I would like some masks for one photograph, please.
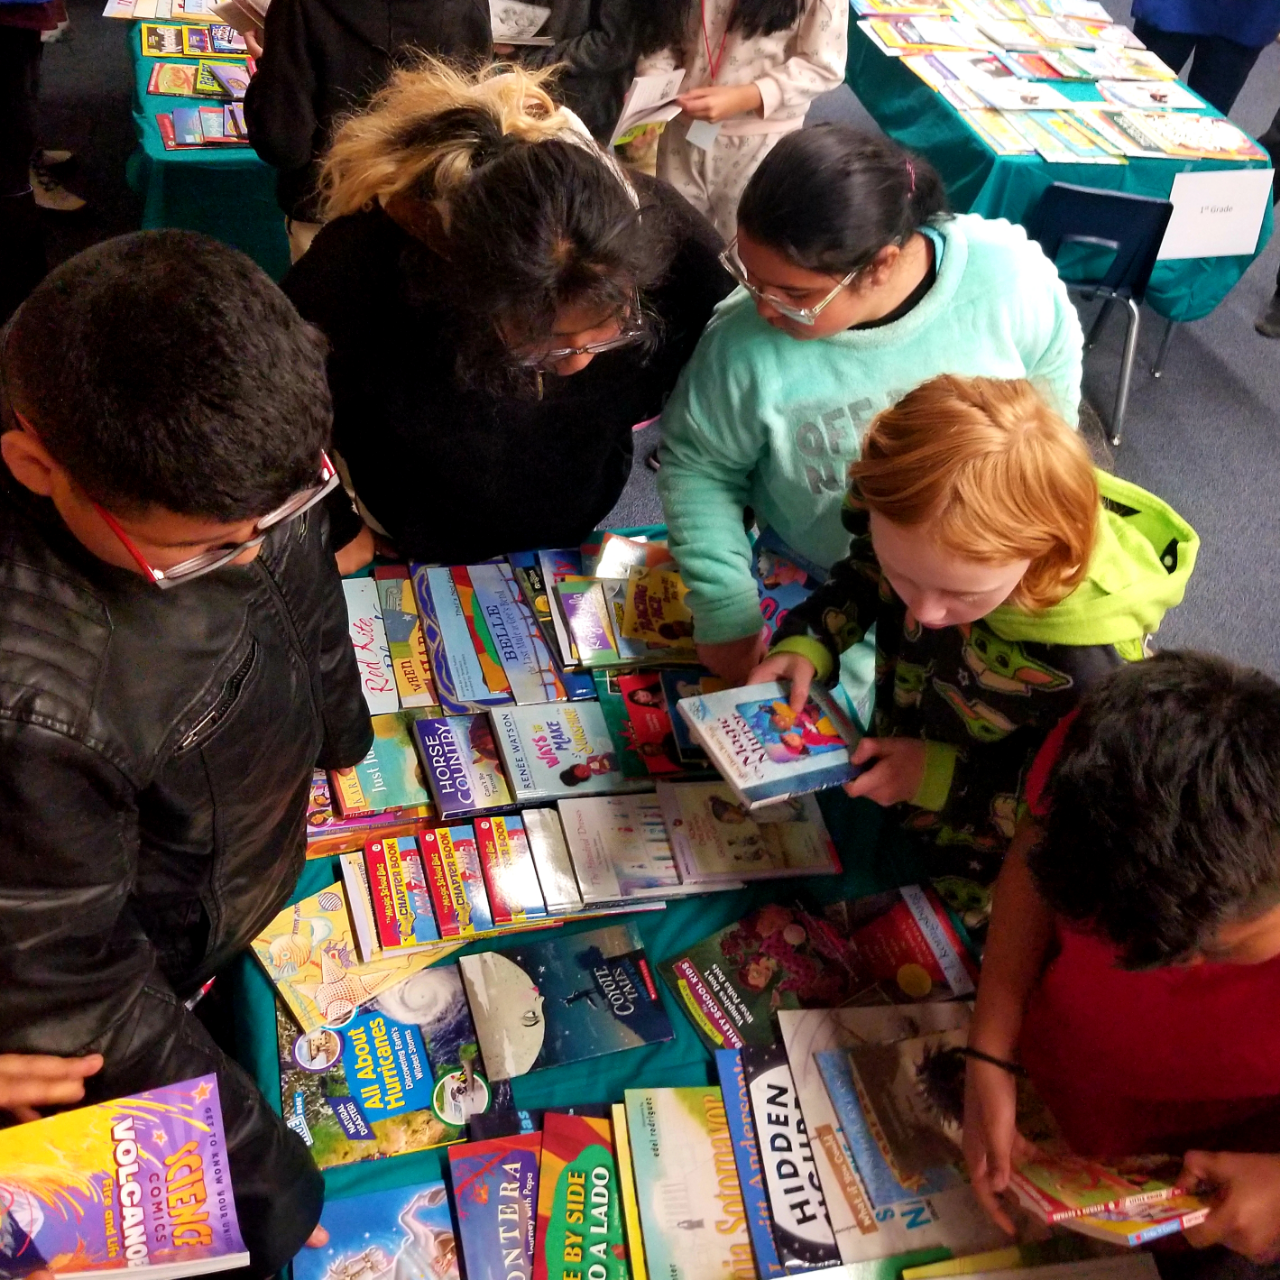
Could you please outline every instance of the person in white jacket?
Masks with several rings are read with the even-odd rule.
[[[658,148],[657,175],[676,187],[728,240],[735,233],[737,201],[763,158],[782,136],[801,127],[811,100],[842,82],[847,57],[848,0],[653,0],[662,44],[638,62],[638,75],[683,68],[685,75],[678,100],[683,112],[664,129]]]

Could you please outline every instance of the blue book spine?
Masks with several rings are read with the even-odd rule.
[[[722,1049],[714,1052],[748,1223],[759,1277],[780,1277],[787,1274],[779,1260],[772,1232],[772,1222],[750,1101],[739,1051],[732,1049]]]
[[[449,569],[415,563],[410,566],[415,594],[423,620],[425,638],[442,708],[449,714],[465,714],[512,701],[508,695],[494,695],[487,687]]]

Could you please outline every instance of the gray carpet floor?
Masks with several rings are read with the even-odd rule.
[[[1201,558],[1184,604],[1170,616],[1158,637],[1161,645],[1209,648],[1280,674],[1280,346],[1255,334],[1252,321],[1274,290],[1280,251],[1279,235],[1213,315],[1177,330],[1165,377],[1157,381],[1147,375],[1163,325],[1157,316],[1146,313],[1124,444],[1114,455],[1117,472],[1163,495],[1190,519],[1203,537]],[[93,202],[83,214],[47,216],[52,257],[59,261],[98,239],[137,227],[141,203],[124,181],[125,161],[133,148],[129,67],[122,24],[101,19],[101,0],[69,0],[74,23],[68,37],[47,47],[42,94],[42,140],[45,145],[75,147],[81,158],[66,182]],[[1254,136],[1266,127],[1280,102],[1280,45],[1265,50],[1231,116]],[[646,524],[662,519],[652,474],[640,462],[656,441],[656,428],[637,434],[637,464],[610,521],[617,525]],[[1086,395],[1099,406],[1111,406],[1123,327],[1118,317],[1086,362]],[[851,92],[843,86],[814,103],[809,120],[834,119],[876,128]],[[1128,5],[1119,1],[1109,5],[1116,17],[1127,17]]]

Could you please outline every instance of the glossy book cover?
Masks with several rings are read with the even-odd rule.
[[[408,569],[405,565],[376,567],[374,575],[382,611],[384,627],[392,660],[393,671],[403,708],[437,706],[437,696],[432,679],[423,626]]]
[[[412,725],[426,713],[420,709],[371,716],[374,737],[369,752],[353,767],[332,770],[333,795],[343,816],[383,812],[390,809],[420,808],[424,812],[431,801],[422,766],[413,744]]]
[[[414,722],[413,731],[428,784],[441,817],[449,819],[512,806],[513,797],[501,764],[488,714],[479,713],[474,715],[422,719]]]
[[[370,714],[375,715],[398,711],[400,704],[392,662],[383,622],[376,583],[371,577],[343,579],[342,585],[348,613],[349,632],[358,665],[362,687]]]
[[[444,938],[465,938],[493,929],[494,921],[484,882],[475,830],[469,823],[427,830],[421,833],[421,847],[437,923]]]
[[[449,1158],[455,1204],[467,1280],[529,1280],[533,1269],[538,1182],[542,1135],[537,1132],[464,1144],[450,1149]]]
[[[177,1267],[175,1274],[202,1275],[248,1264],[237,1221],[216,1077],[211,1074],[108,1102],[82,1107],[0,1131],[0,1274],[17,1278],[45,1268],[61,1272],[133,1270],[152,1267]]]

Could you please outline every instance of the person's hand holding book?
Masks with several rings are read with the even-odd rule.
[[[40,1119],[36,1107],[68,1104],[80,1101],[84,1095],[84,1079],[98,1072],[104,1063],[99,1053],[78,1058],[65,1058],[49,1055],[0,1054],[0,1108],[11,1112],[22,1122]]]
[[[1178,1185],[1192,1194],[1206,1195],[1215,1202],[1208,1219],[1185,1232],[1188,1242],[1198,1249],[1220,1244],[1258,1264],[1280,1261],[1280,1155],[1188,1151]]]

